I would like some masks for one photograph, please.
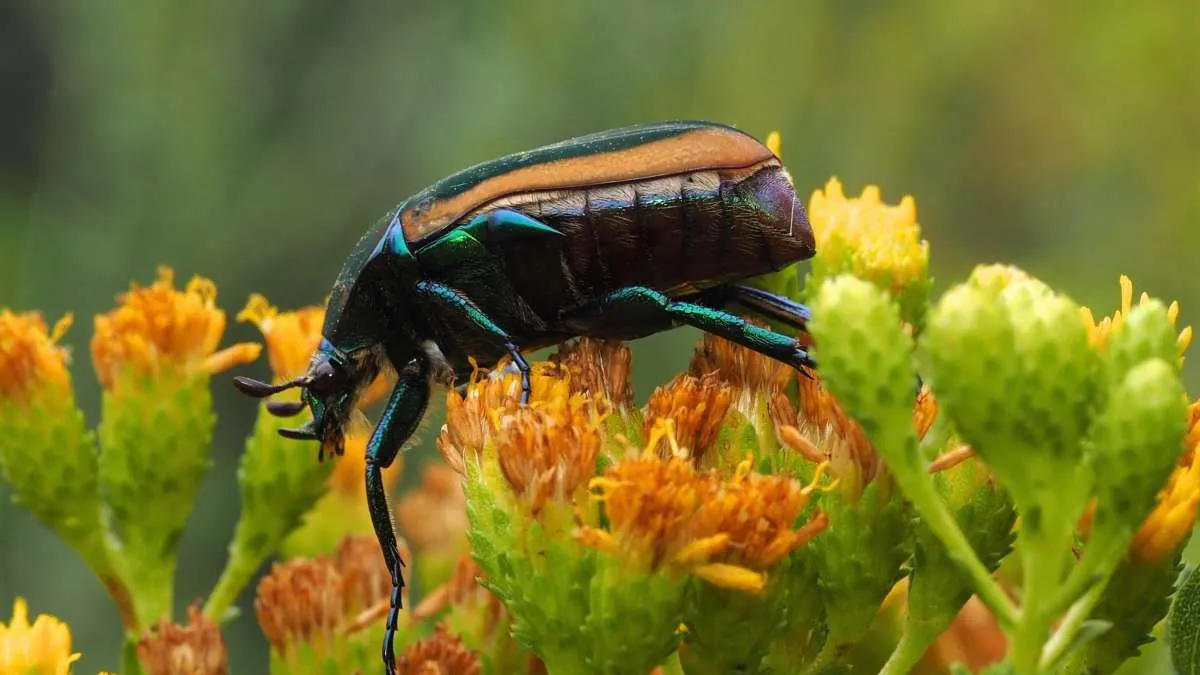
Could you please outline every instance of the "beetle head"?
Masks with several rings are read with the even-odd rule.
[[[307,406],[311,411],[312,419],[300,427],[282,429],[278,432],[284,437],[301,440],[317,440],[321,442],[321,458],[326,451],[341,455],[344,448],[345,429],[356,409],[356,405],[363,391],[380,372],[382,360],[378,348],[361,349],[349,354],[340,350],[327,340],[322,340],[305,374],[292,380],[274,385],[243,377],[234,377],[234,384],[243,393],[260,399],[282,391],[298,387],[302,389],[301,402],[271,402],[267,404],[268,410],[276,416],[289,417],[298,414]]]

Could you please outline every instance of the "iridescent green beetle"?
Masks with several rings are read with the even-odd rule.
[[[309,407],[313,420],[283,435],[321,441],[323,451],[342,453],[343,432],[362,390],[387,366],[400,375],[367,448],[368,503],[394,586],[382,653],[388,673],[394,672],[393,639],[404,578],[381,475],[422,420],[434,382],[470,374],[469,356],[490,367],[507,354],[522,374],[524,402],[530,394],[529,367],[521,354],[583,336],[630,340],[688,324],[797,367],[815,365],[796,338],[753,325],[723,309],[731,304],[802,330],[810,315],[804,305],[739,283],[813,256],[813,233],[789,175],[771,149],[741,131],[714,123],[677,121],[635,126],[589,135],[483,163],[446,178],[410,198],[388,213],[360,240],[334,283],[319,349],[305,375],[277,387],[239,377],[235,382],[243,392],[262,398],[290,387],[303,387],[303,403],[273,404],[274,413],[289,416]]]

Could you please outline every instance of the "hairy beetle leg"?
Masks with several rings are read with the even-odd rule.
[[[658,319],[691,326],[723,338],[794,367],[816,368],[815,361],[795,338],[752,324],[742,318],[719,309],[692,302],[677,301],[662,293],[649,288],[635,286],[618,290],[606,296],[594,304],[586,306],[572,313],[585,326],[588,319],[598,315],[619,323],[626,316],[634,323]],[[565,319],[570,323],[574,317],[569,315]]]
[[[389,675],[396,673],[395,664],[394,639],[397,630],[399,610],[402,604],[403,566],[381,472],[392,464],[405,441],[410,438],[424,415],[430,396],[429,365],[424,358],[409,363],[402,371],[366,449],[366,487],[368,507],[375,532],[391,577],[392,589],[382,649],[382,656]]]

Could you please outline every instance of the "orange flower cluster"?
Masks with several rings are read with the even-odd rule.
[[[50,330],[40,314],[34,312],[17,314],[5,309],[0,312],[0,398],[7,400],[24,401],[42,384],[49,385],[54,396],[59,396],[70,389],[70,376],[67,368],[68,351],[57,343],[72,324],[72,318],[69,314],[63,317]]]

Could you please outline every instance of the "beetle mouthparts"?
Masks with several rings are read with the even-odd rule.
[[[307,405],[300,401],[271,401],[266,404],[267,411],[274,416],[279,417],[291,417],[300,413]]]
[[[233,379],[234,386],[241,392],[246,395],[257,398],[264,398],[279,392],[299,386],[302,386],[304,378],[299,378],[276,385],[265,383],[254,379],[236,375]]]

